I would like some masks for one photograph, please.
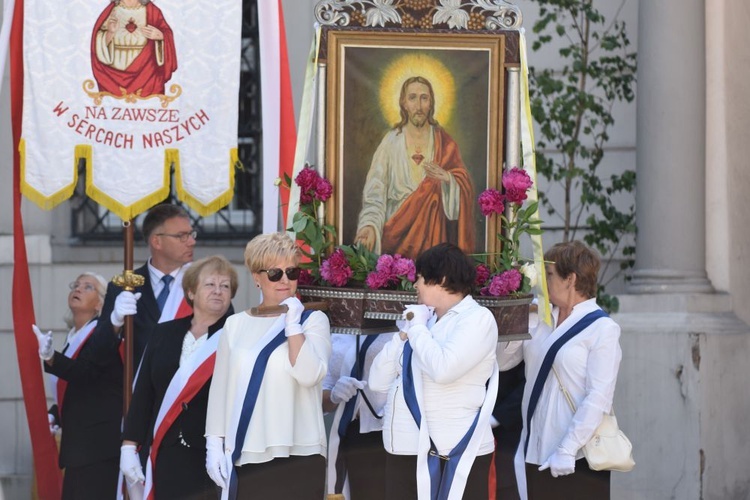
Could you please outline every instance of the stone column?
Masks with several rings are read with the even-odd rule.
[[[706,275],[705,214],[705,67],[705,0],[661,0],[639,2],[637,116],[637,246],[635,271],[630,287],[631,293],[697,293],[714,291]]]

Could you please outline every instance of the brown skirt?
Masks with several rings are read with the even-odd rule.
[[[568,475],[554,478],[548,469],[540,472],[536,464],[525,464],[528,497],[529,500],[579,500],[583,499],[590,500],[610,500],[610,471],[594,471],[590,469],[585,459],[578,459],[575,464],[575,473]]]

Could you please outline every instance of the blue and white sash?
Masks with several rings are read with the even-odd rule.
[[[284,326],[285,322],[285,315],[281,314],[250,352],[247,361],[248,369],[244,371],[242,379],[238,380],[237,387],[246,387],[245,394],[236,394],[230,426],[227,430],[225,438],[225,456],[229,469],[230,476],[227,487],[222,490],[221,500],[236,499],[238,481],[234,464],[241,457],[242,449],[252,416],[270,355],[281,345],[286,341]],[[301,323],[304,323],[312,311],[308,309],[302,313]]]
[[[327,488],[329,494],[345,493],[346,483],[346,465],[339,455],[339,447],[355,414],[360,396],[359,392],[347,402],[338,405],[331,427],[329,437],[327,471]],[[363,373],[366,354],[369,348],[379,336],[377,335],[367,335],[357,356],[359,361],[354,363],[350,373],[350,377],[361,378]],[[359,365],[361,372],[356,372]],[[350,497],[345,494],[346,498]]]
[[[420,410],[423,403],[422,371],[418,363],[413,362],[413,351],[408,340],[404,346],[403,359],[403,384],[405,401],[419,429],[419,445],[417,459],[417,477],[418,497],[433,500],[461,500],[471,468],[489,425],[490,416],[497,396],[498,378],[498,364],[494,364],[483,404],[467,432],[447,456],[440,456],[429,435],[427,423]],[[440,460],[445,460],[445,464],[442,468]]]
[[[587,314],[577,322],[553,343],[545,355],[536,378],[530,395],[526,418],[526,434],[524,446],[524,456],[527,452],[531,433],[531,421],[543,388],[545,384],[550,372],[557,353],[566,342],[584,330],[594,322],[600,318],[609,316],[603,310],[598,309]]]

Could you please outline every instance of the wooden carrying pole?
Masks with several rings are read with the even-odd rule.
[[[112,281],[119,286],[125,291],[134,291],[135,287],[142,286],[145,281],[144,277],[133,273],[134,226],[131,220],[123,222],[124,271],[122,275],[115,276]],[[124,317],[123,333],[125,344],[123,375],[123,415],[127,415],[132,395],[132,384],[134,375],[133,358],[133,347],[134,343],[133,332],[133,317],[129,315]]]

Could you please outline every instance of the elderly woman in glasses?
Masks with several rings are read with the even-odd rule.
[[[157,324],[145,352],[138,372],[131,404],[125,421],[120,467],[129,484],[134,485],[145,481],[145,499],[152,490],[155,498],[211,499],[216,497],[216,490],[205,469],[206,445],[204,435],[208,397],[216,354],[225,321],[232,312],[231,301],[238,288],[237,274],[232,264],[221,256],[211,256],[195,262],[185,271],[182,284],[186,300],[193,309],[193,314],[187,317]],[[148,457],[145,475],[136,449],[140,445],[147,450]]]
[[[282,233],[259,235],[249,242],[245,251],[245,263],[261,293],[261,303],[255,315],[249,310],[228,317],[218,350],[213,383],[210,391],[206,429],[208,474],[223,490],[223,498],[286,498],[319,500],[324,497],[326,439],[323,420],[321,382],[326,375],[331,349],[329,321],[321,311],[306,312],[296,296],[300,253],[294,241]]]
[[[122,405],[121,366],[116,348],[106,353],[97,353],[98,359],[94,358],[89,341],[95,328],[102,306],[107,284],[103,277],[93,272],[84,272],[71,283],[65,320],[70,328],[65,345],[61,351],[54,351],[51,331],[44,335],[37,326],[32,325],[39,344],[39,354],[45,371],[51,375],[56,403],[49,411],[51,432],[62,429],[59,464],[65,470],[62,499],[93,498],[113,498],[116,493],[118,477],[118,454]]]

